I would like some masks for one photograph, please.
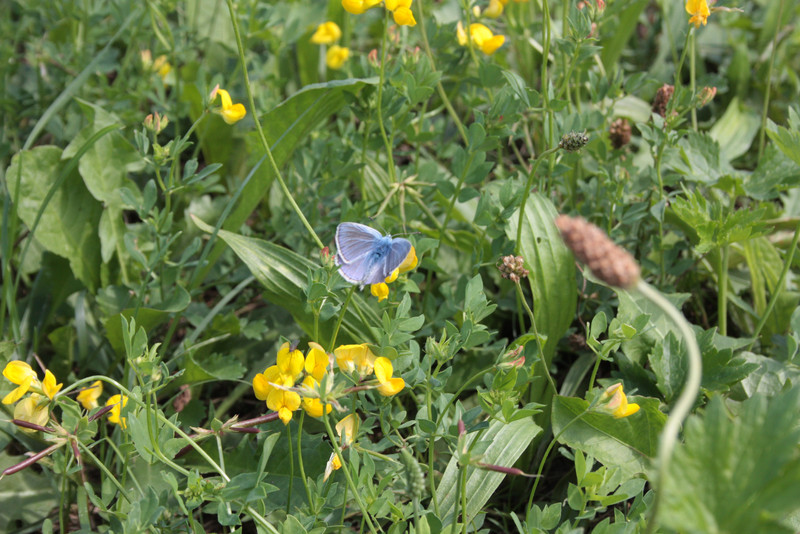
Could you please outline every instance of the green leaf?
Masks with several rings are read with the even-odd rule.
[[[245,374],[247,370],[238,360],[227,355],[223,355],[215,353],[210,355],[191,354],[187,360],[185,366],[185,373],[181,380],[187,383],[198,382],[214,378],[220,380],[236,380],[242,378]]]
[[[710,137],[719,143],[722,159],[729,162],[745,154],[748,150],[760,127],[760,119],[756,113],[745,108],[736,96],[730,102],[727,109],[722,117],[718,119],[709,132]]]
[[[24,470],[15,474],[4,477],[0,489],[0,500],[3,504],[0,508],[0,523],[9,529],[17,521],[21,521],[27,525],[35,523],[46,517],[58,504],[58,497],[61,493],[55,486],[56,478],[46,473],[41,473],[37,468],[29,467]],[[10,456],[4,452],[0,454],[0,471],[27,459],[23,456]]]
[[[491,422],[489,426],[480,436],[480,441],[475,448],[486,448],[480,461],[487,464],[511,467],[526,449],[531,441],[541,432],[541,428],[528,418],[519,420],[506,424],[496,420]],[[469,521],[476,516],[495,491],[506,475],[495,471],[491,471],[470,466],[467,470],[466,492],[467,496],[467,505],[466,515]],[[437,488],[440,516],[445,526],[453,522],[456,493],[456,486],[460,481],[460,471],[457,457],[453,456],[450,461]],[[466,438],[469,445],[478,434],[473,432]]]
[[[43,212],[34,238],[48,250],[69,260],[72,271],[91,291],[100,284],[100,243],[97,233],[102,207],[91,195],[76,172],[71,172],[54,193]],[[40,146],[15,154],[6,173],[6,181],[11,198],[19,198],[18,213],[23,222],[31,228],[52,186],[56,184],[64,164],[61,149],[53,146]]]
[[[553,432],[560,442],[595,458],[607,467],[616,467],[628,478],[646,471],[650,460],[656,455],[660,432],[667,417],[658,409],[660,402],[656,399],[642,397],[630,398],[630,402],[637,402],[640,406],[640,411],[630,416],[619,419],[607,414],[594,411],[586,413],[575,422],[575,418],[588,408],[590,402],[577,398],[558,396],[553,399],[552,418]]]
[[[270,302],[287,310],[304,331],[313,335],[313,316],[307,304],[304,290],[307,284],[307,275],[310,270],[318,269],[319,265],[282,246],[262,240],[243,236],[220,229],[218,235],[248,267],[252,273],[264,288],[264,297]],[[380,318],[359,294],[355,294],[342,322],[340,337],[359,342],[377,342],[378,338],[369,326],[381,324]],[[324,339],[330,339],[336,318],[320,323],[320,332]],[[192,217],[195,223],[203,231],[211,233],[214,229],[196,217]],[[362,314],[369,324],[361,319]]]
[[[265,132],[275,163],[279,169],[283,166],[297,147],[304,142],[318,124],[343,108],[346,102],[344,93],[357,93],[366,85],[376,85],[377,78],[339,80],[306,86],[272,110],[260,117],[261,123],[268,126]],[[238,203],[224,223],[223,227],[228,230],[238,230],[269,190],[275,176],[271,165],[266,161],[244,187]],[[257,135],[253,133],[248,137],[249,153],[253,155],[250,166],[255,166],[264,153]],[[222,252],[224,246],[219,242],[209,256],[206,272]],[[205,277],[201,276],[197,280],[201,280]]]
[[[759,160],[757,168],[745,179],[743,186],[747,194],[761,200],[771,199],[777,197],[779,193],[794,187],[800,184],[800,165],[778,149],[771,143],[766,146],[763,157]]]
[[[630,292],[618,290],[619,305],[617,317],[621,322],[629,324],[636,324],[640,316],[645,315],[649,316],[649,327],[631,339],[622,343],[623,352],[633,361],[642,364],[646,361],[648,355],[658,342],[662,342],[670,331],[679,336],[679,332],[670,318],[657,306],[638,292],[634,291]],[[685,301],[689,298],[690,294],[663,295],[680,310]]]
[[[789,129],[777,125],[768,118],[767,127],[767,134],[779,149],[796,163],[800,166],[800,116],[798,116],[797,108],[793,107],[789,109]]]
[[[552,359],[557,344],[575,317],[577,298],[577,288],[575,276],[574,258],[563,242],[559,232],[553,222],[557,214],[555,208],[549,199],[539,194],[532,194],[526,203],[522,226],[520,249],[529,273],[528,279],[532,293],[534,316],[539,334],[547,338],[544,348],[544,355],[548,363]],[[519,216],[518,210],[510,217],[506,232],[509,238],[516,239]]]
[[[737,417],[732,418],[723,398],[715,395],[703,415],[690,417],[685,426],[685,443],[676,448],[669,472],[663,484],[663,511],[659,516],[661,525],[681,532],[702,533],[750,532],[769,533],[788,533],[796,531],[784,522],[787,516],[800,510],[800,450],[797,446],[800,436],[797,415],[800,411],[800,388],[795,387],[771,399],[758,395],[742,403]]]

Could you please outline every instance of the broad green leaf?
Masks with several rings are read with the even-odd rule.
[[[270,302],[287,310],[306,333],[313,334],[313,316],[306,302],[306,298],[303,291],[307,283],[307,275],[310,270],[320,268],[314,262],[282,246],[262,240],[243,236],[220,229],[218,235],[248,267],[264,288],[264,297]],[[348,339],[359,342],[377,342],[377,337],[371,329],[371,325],[381,325],[380,319],[359,294],[355,294],[342,322],[339,340]],[[328,321],[320,323],[320,330],[324,340],[328,339],[332,333],[336,317]],[[193,217],[194,222],[203,231],[211,233],[214,229],[197,218]],[[369,324],[364,323],[362,316],[368,320]]]
[[[321,122],[340,110],[346,103],[344,92],[356,93],[366,85],[373,85],[377,83],[377,78],[339,80],[307,86],[280,104],[272,110],[260,117],[261,124],[265,125],[265,132],[275,163],[279,169],[284,165],[294,151]],[[275,177],[271,164],[267,160],[259,169],[245,186],[237,204],[224,223],[223,227],[228,230],[238,230],[269,190],[271,184]],[[248,137],[249,152],[252,156],[249,166],[254,167],[265,153],[255,132]],[[209,256],[206,272],[219,256],[225,247],[219,242]],[[200,281],[205,277],[199,276]]]
[[[525,418],[506,424],[496,420],[479,436],[480,443],[475,447],[487,446],[480,460],[484,463],[506,467],[511,467],[530,443],[542,430],[531,418]],[[505,477],[504,473],[482,469],[470,466],[467,470],[466,492],[467,496],[467,516],[469,521],[478,514]],[[445,525],[452,523],[456,496],[456,485],[460,483],[460,470],[455,455],[450,461],[436,490],[439,506],[440,516]],[[468,435],[467,443],[471,444],[477,433]]]
[[[722,397],[713,397],[703,416],[691,416],[685,424],[685,443],[676,448],[663,488],[663,509],[659,517],[661,525],[680,532],[709,534],[741,532],[784,533],[796,532],[784,522],[787,516],[800,510],[800,449],[796,446],[800,438],[800,428],[797,415],[800,411],[800,388],[795,387],[770,399],[760,395],[744,401],[739,408],[737,416],[732,417]]]
[[[553,398],[552,418],[553,432],[560,442],[595,458],[604,465],[617,468],[628,478],[640,473],[646,472],[650,459],[656,456],[660,432],[666,420],[666,416],[658,410],[660,402],[656,399],[641,397],[628,398],[630,402],[637,402],[640,406],[640,411],[626,418],[616,419],[608,414],[592,411],[575,420],[589,406],[589,402],[578,398],[557,396]]]
[[[5,476],[0,487],[0,500],[3,504],[0,508],[0,526],[9,527],[20,520],[25,524],[32,524],[43,519],[58,505],[58,497],[61,493],[56,486],[56,478],[33,467],[29,467],[24,470],[12,475]],[[26,456],[10,456],[4,452],[0,454],[0,471],[25,460]]]
[[[553,222],[558,213],[549,199],[539,194],[531,194],[526,204],[521,237],[520,249],[529,273],[528,279],[533,297],[533,309],[538,333],[548,339],[544,347],[544,355],[548,363],[552,358],[557,344],[575,317],[577,298],[577,289],[575,275],[574,258],[563,242],[559,232]],[[516,239],[519,216],[518,210],[512,215],[506,228],[506,233],[510,239]]]
[[[89,193],[77,172],[71,172],[55,192],[44,210],[34,237],[48,250],[69,260],[71,269],[77,278],[92,290],[100,284],[100,245],[97,233],[102,207]],[[62,150],[53,146],[41,146],[15,154],[6,173],[6,180],[11,198],[19,198],[18,213],[23,222],[30,227],[34,224],[38,212],[53,185],[57,182],[64,163],[61,158]]]
[[[758,115],[753,111],[746,109],[739,100],[738,97],[734,97],[729,104],[727,109],[721,118],[719,118],[709,132],[710,137],[719,143],[722,159],[729,162],[741,156],[747,152],[760,127],[760,120]]]

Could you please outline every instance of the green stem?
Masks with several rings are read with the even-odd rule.
[[[98,468],[104,473],[106,477],[117,489],[122,497],[129,503],[134,502],[125,489],[119,482],[114,475],[103,462],[92,453],[90,449],[79,440],[75,440],[83,453],[90,457]]]
[[[362,500],[358,488],[355,484],[349,471],[349,468],[344,459],[337,439],[330,425],[328,414],[324,414],[322,419],[328,435],[335,452],[342,466],[342,470],[345,476],[347,483],[347,487],[353,492],[353,496],[358,506],[362,513],[362,518],[366,523],[372,534],[378,534],[367,509]]]
[[[338,315],[337,322],[334,329],[328,349],[329,351],[333,351],[340,327],[343,321],[344,317],[346,313],[355,290],[356,285],[353,285],[348,292],[344,303]]]
[[[461,466],[460,488],[461,498],[461,507],[462,511],[461,515],[462,523],[462,534],[466,534],[467,532],[468,517],[467,504],[467,494],[466,490],[467,472],[467,466]]]
[[[655,527],[659,506],[662,499],[664,488],[664,482],[667,475],[673,449],[677,441],[681,424],[688,414],[693,406],[701,385],[702,363],[700,351],[694,334],[689,324],[680,312],[663,295],[641,280],[636,287],[640,294],[657,306],[674,322],[686,343],[688,359],[688,371],[684,387],[677,401],[673,407],[662,431],[656,466],[657,470],[656,477],[652,482],[656,489],[655,497],[647,523],[647,533],[652,532]]]
[[[753,338],[746,350],[751,350],[760,333],[772,312],[783,289],[786,277],[792,264],[800,236],[800,222],[796,228],[794,234],[788,253],[778,280],[770,297],[770,300],[766,308],[754,330],[752,337]]]
[[[696,35],[694,32],[690,32],[691,37],[689,41],[690,47],[690,87],[692,96],[697,94],[696,83]],[[695,132],[698,130],[697,119],[697,106],[693,105],[691,108],[691,112],[692,126]]]
[[[233,0],[226,0],[235,36],[244,79],[245,86],[248,94],[248,99],[259,139],[271,165],[275,177],[278,182],[281,189],[293,209],[313,239],[320,249],[324,248],[323,244],[297,204],[288,188],[276,163],[258,117],[258,113],[256,108],[245,59],[244,49],[237,19],[235,15],[235,9],[233,4]]]
[[[532,310],[528,305],[523,293],[519,282],[515,283],[517,290],[517,295],[528,314],[531,322],[531,326],[536,340],[542,367],[549,384],[553,390],[554,394],[559,394],[555,383],[549,371],[549,366],[546,360],[542,343],[537,329],[534,315]]]
[[[719,292],[717,301],[718,323],[719,333],[722,335],[727,335],[727,301],[728,279],[729,253],[730,247],[727,245],[721,246],[718,275]]]
[[[444,105],[455,125],[464,143],[468,142],[466,131],[461,121],[451,103],[440,80],[436,85],[436,89]],[[423,48],[430,62],[431,70],[433,73],[437,72],[434,57],[429,44],[425,27],[425,18],[421,0],[417,0],[414,4],[418,8],[419,15],[415,17],[418,23],[422,40]]]
[[[384,20],[382,32],[381,51],[381,59],[379,73],[379,83],[377,99],[377,117],[379,128],[385,147],[387,154],[387,166],[392,184],[397,183],[393,154],[392,145],[386,133],[383,117],[382,108],[382,101],[385,78],[385,71],[387,51],[387,37],[389,10],[387,9],[384,14]]]
[[[301,410],[300,420],[298,426],[298,438],[297,442],[298,458],[298,463],[302,481],[305,489],[310,509],[312,513],[316,516],[317,512],[308,483],[305,472],[301,445],[304,420],[305,410]]]
[[[773,38],[767,74],[767,83],[765,91],[761,117],[761,126],[759,134],[758,163],[762,157],[765,146],[766,124],[770,99],[771,85],[775,57],[779,32],[781,28],[780,24],[784,7],[784,0],[780,0],[780,3],[775,31]]]

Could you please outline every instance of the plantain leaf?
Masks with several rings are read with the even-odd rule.
[[[264,288],[264,297],[270,302],[287,310],[303,330],[310,335],[313,333],[313,316],[307,304],[304,289],[307,283],[307,275],[310,270],[319,269],[319,265],[282,246],[262,240],[243,236],[220,229],[218,235],[248,267],[252,273]],[[347,339],[359,342],[377,342],[379,338],[370,326],[381,324],[380,318],[358,294],[354,294],[341,325],[339,339]],[[320,332],[324,339],[329,339],[335,325],[336,315],[330,321],[320,322]],[[202,230],[208,233],[213,233],[213,228],[193,215],[194,223]],[[365,318],[369,324],[365,323],[361,316]]]
[[[594,411],[586,413],[576,421],[575,418],[584,412],[589,405],[588,401],[577,398],[557,396],[553,400],[552,418],[553,432],[560,442],[594,457],[606,466],[619,468],[622,473],[628,477],[645,472],[650,459],[656,455],[660,433],[666,419],[665,415],[659,411],[659,400],[651,398],[639,397],[630,400],[640,404],[640,411],[623,419],[616,419],[610,415]]]
[[[474,448],[487,447],[479,460],[483,463],[511,468],[530,443],[542,430],[531,418],[524,418],[507,424],[495,419],[480,436],[480,441]],[[466,492],[467,496],[467,520],[471,521],[479,512],[493,494],[506,475],[502,473],[470,466],[467,470]],[[457,456],[452,457],[436,490],[439,506],[440,517],[445,525],[452,523],[456,504],[457,488],[460,478],[460,470]],[[474,433],[468,436],[467,441],[471,448],[471,443],[478,434]]]
[[[538,194],[532,194],[526,204],[521,237],[520,250],[529,271],[529,281],[533,296],[533,309],[538,333],[547,338],[544,347],[544,356],[548,362],[552,359],[558,342],[565,333],[575,315],[577,299],[577,289],[575,275],[574,258],[565,245],[553,221],[557,214],[555,208],[548,198]],[[516,239],[519,211],[510,218],[506,231],[509,238]]]
[[[39,146],[32,149],[19,152],[14,156],[6,174],[10,198],[19,198],[18,214],[29,228],[33,227],[42,207],[50,195],[49,202],[41,213],[39,223],[34,235],[36,240],[48,250],[69,260],[70,266],[76,277],[93,291],[100,283],[100,243],[97,233],[102,207],[90,194],[77,172],[71,172],[58,184],[64,163],[61,158],[63,150],[54,146]],[[53,193],[49,192],[52,186],[57,186]]]

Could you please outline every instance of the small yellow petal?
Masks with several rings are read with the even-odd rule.
[[[350,52],[348,48],[336,45],[332,45],[326,52],[326,63],[328,67],[333,70],[339,70],[349,58]]]
[[[42,385],[43,390],[46,395],[51,401],[54,397],[63,386],[63,383],[56,383],[56,378],[50,370],[46,370],[44,379]]]
[[[403,390],[405,386],[405,382],[402,378],[396,377],[389,380],[383,383],[377,388],[379,393],[384,396],[392,396],[398,393]]]
[[[34,379],[28,378],[21,384],[16,388],[9,393],[3,398],[2,403],[7,405],[12,404],[16,402],[26,394],[33,382]]]
[[[489,7],[483,13],[488,17],[493,18],[497,18],[501,16],[503,12],[504,8],[504,4],[499,0],[490,0]]]
[[[393,18],[396,24],[403,26],[407,26],[412,27],[416,25],[416,21],[411,10],[406,7],[400,7],[393,11]]]
[[[386,283],[380,283],[376,284],[371,284],[370,289],[372,295],[378,298],[379,302],[384,300],[388,297],[389,289]]]
[[[98,403],[97,401],[103,390],[102,381],[96,381],[90,386],[80,391],[77,396],[77,400],[87,411],[98,407]]]
[[[342,33],[338,25],[335,22],[330,21],[322,23],[318,26],[315,32],[310,39],[311,43],[324,45],[331,44],[335,42],[341,37]]]
[[[119,424],[124,430],[126,427],[126,418],[121,416],[121,411],[123,407],[127,405],[128,400],[127,396],[117,394],[110,397],[104,405],[113,407],[109,413],[109,421],[112,423]]]
[[[355,438],[358,428],[360,420],[356,414],[350,414],[341,420],[335,425],[335,430],[340,437],[342,446],[350,446]]]
[[[392,378],[393,371],[393,367],[391,361],[387,358],[383,357],[379,357],[375,359],[374,368],[374,372],[376,377],[380,383],[384,383]]]
[[[412,246],[408,254],[404,260],[398,268],[400,273],[404,273],[412,270],[416,268],[418,264],[418,259],[415,252],[415,248]]]
[[[38,380],[37,374],[28,363],[18,360],[13,360],[8,362],[3,371],[3,376],[16,385],[20,385],[28,379]]]
[[[17,404],[14,409],[13,418],[35,424],[44,427],[48,421],[49,411],[46,403],[41,404],[42,396],[34,393]],[[23,432],[30,433],[36,432],[36,430],[19,427]]]

